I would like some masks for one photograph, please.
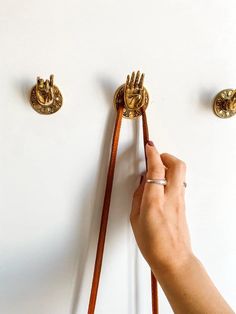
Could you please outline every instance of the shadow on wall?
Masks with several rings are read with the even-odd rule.
[[[94,264],[102,210],[103,200],[105,190],[106,178],[110,155],[111,144],[116,114],[114,108],[111,104],[115,90],[117,85],[113,85],[110,80],[106,81],[100,80],[102,87],[105,92],[106,101],[110,109],[106,123],[98,168],[96,183],[96,188],[93,199],[94,201],[93,205],[89,204],[91,198],[89,186],[89,182],[86,186],[84,202],[79,214],[85,219],[80,220],[80,224],[76,229],[78,230],[77,239],[77,250],[79,250],[77,257],[77,271],[72,300],[72,304],[70,314],[77,314],[79,304],[86,301],[80,299],[82,292],[82,288],[85,272],[91,272],[89,289],[89,293],[91,288],[93,269]],[[113,231],[109,235],[109,241],[116,242],[115,238],[119,236],[121,229],[125,227],[129,218],[129,212],[131,208],[131,201],[135,186],[135,182],[140,181],[136,174],[139,173],[139,163],[144,162],[143,158],[139,158],[139,148],[137,144],[139,141],[139,122],[137,119],[132,121],[133,133],[134,142],[128,148],[121,153],[120,150],[122,139],[122,128],[121,126],[120,140],[117,157],[110,211],[113,216],[113,220],[108,222],[108,228]],[[89,218],[87,210],[88,206],[92,207],[92,212]],[[129,299],[129,305],[130,313],[133,312],[131,301]],[[134,173],[134,175],[126,176],[118,174],[130,173]],[[119,191],[119,196],[114,195],[114,191]],[[134,294],[137,297],[138,292],[134,290]],[[136,305],[135,313],[138,313],[137,304]],[[89,257],[94,256],[88,263]],[[88,295],[87,304],[89,303],[89,294]],[[91,173],[90,177],[95,175]],[[119,209],[114,212],[115,208]],[[115,177],[119,177],[118,181]],[[127,199],[130,202],[127,204]]]

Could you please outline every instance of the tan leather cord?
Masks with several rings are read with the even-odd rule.
[[[151,272],[151,284],[152,302],[152,313],[154,314],[158,314],[158,294],[157,285],[157,281],[152,271]],[[145,147],[149,139],[149,134],[147,121],[145,109],[144,111],[142,107],[142,117],[143,135],[143,141],[144,145],[145,159],[146,169],[147,171],[148,167],[146,153]]]
[[[88,314],[95,314],[95,309],[98,289],[101,271],[105,240],[108,220],[112,189],[118,146],[120,132],[123,113],[123,107],[120,105],[117,110],[116,120],[113,135],[111,151],[109,166],[107,176],[106,186],[103,204],[102,214],[96,254],[93,276],[92,284],[88,309]],[[155,277],[151,271],[151,278],[152,300],[152,314],[158,314],[157,282]],[[143,137],[144,145],[144,152],[145,150],[145,146],[149,138],[147,121],[145,111],[142,110]],[[146,151],[145,154],[146,170],[147,168],[147,164]]]

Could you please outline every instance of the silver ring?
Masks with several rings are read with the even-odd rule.
[[[167,181],[164,177],[163,179],[146,179],[147,184],[148,183],[152,183],[162,185],[167,185]],[[185,188],[187,187],[187,183],[185,182],[183,182],[183,184]]]
[[[167,181],[164,177],[163,179],[147,179],[146,182],[148,183],[152,183],[162,185],[167,185]]]

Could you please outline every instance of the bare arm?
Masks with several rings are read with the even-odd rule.
[[[185,180],[186,166],[184,162],[169,154],[159,154],[151,141],[146,147],[148,166],[148,170],[134,194],[130,219],[134,234],[138,245],[145,259],[146,259],[165,293],[174,312],[178,314],[230,314],[234,313],[214,285],[200,261],[194,255],[192,251],[187,223],[185,213],[185,205],[184,196],[185,190],[183,183]],[[161,185],[145,183],[146,179],[158,179],[167,177],[168,184],[165,187]]]

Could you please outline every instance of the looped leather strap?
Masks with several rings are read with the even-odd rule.
[[[99,234],[97,246],[96,256],[91,290],[89,303],[88,310],[88,314],[94,314],[100,277],[104,249],[107,226],[108,220],[111,197],[113,182],[116,160],[120,132],[123,113],[123,107],[120,105],[117,110],[117,113],[115,125],[112,142],[111,152],[109,166],[107,176],[106,186],[103,204],[102,214]],[[151,271],[151,280],[152,302],[152,314],[158,314],[157,282],[155,276]],[[147,120],[145,110],[142,109],[143,140],[144,144],[145,160],[147,170],[147,162],[145,146],[149,139]]]

